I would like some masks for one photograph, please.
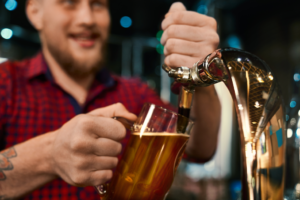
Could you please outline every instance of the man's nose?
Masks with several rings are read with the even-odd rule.
[[[77,20],[76,20],[78,25],[91,26],[93,26],[95,22],[93,11],[89,3],[84,3],[84,4],[79,7],[81,8],[78,8],[77,17],[76,15]]]

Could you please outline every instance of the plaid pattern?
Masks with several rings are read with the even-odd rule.
[[[33,58],[19,62],[6,62],[0,65],[0,150],[4,149],[44,133],[58,129],[66,122],[78,114],[82,113],[86,113],[97,108],[104,107],[119,102],[123,103],[128,110],[133,113],[138,114],[146,101],[154,104],[172,109],[170,105],[164,104],[153,90],[136,78],[130,79],[126,79],[112,75],[105,69],[101,70],[96,76],[96,78],[89,92],[86,104],[82,107],[77,103],[75,99],[58,86],[54,81],[41,52]],[[66,199],[70,200],[81,199],[99,199],[98,195],[93,187],[78,188],[69,185],[62,180],[58,179],[50,183],[33,192],[24,198],[33,200],[44,199]],[[127,144],[129,137],[128,133],[126,137],[122,142],[123,146]]]

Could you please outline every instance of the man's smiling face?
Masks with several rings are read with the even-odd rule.
[[[73,76],[84,76],[94,72],[99,69],[104,58],[104,48],[108,35],[110,23],[110,19],[108,7],[108,0],[29,0],[27,7],[27,14],[32,2],[35,1],[36,11],[31,11],[39,14],[32,15],[35,17],[29,17],[31,21],[38,31],[39,31],[42,42],[43,50],[48,51],[60,66],[68,73]]]

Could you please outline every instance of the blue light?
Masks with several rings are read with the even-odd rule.
[[[291,101],[290,104],[291,109],[292,108],[296,107],[296,102],[295,101]]]
[[[294,81],[298,82],[299,80],[300,82],[300,74],[299,73],[295,73],[294,76]]]
[[[208,11],[207,6],[205,5],[201,5],[197,8],[197,12],[201,14],[207,15]]]
[[[5,4],[6,9],[10,11],[12,11],[16,9],[17,5],[17,1],[13,0],[7,0]]]
[[[13,31],[11,29],[5,28],[3,30],[2,28],[1,35],[4,39],[10,39],[13,35]]]
[[[286,121],[290,120],[289,119],[289,115],[286,115]]]
[[[120,21],[121,26],[125,28],[129,28],[132,24],[132,22],[131,18],[127,16],[123,16]]]
[[[300,136],[300,129],[298,128],[297,127],[296,134],[295,135],[298,140]]]
[[[239,38],[235,35],[232,35],[228,37],[227,41],[229,46],[233,48],[241,48],[241,43]]]

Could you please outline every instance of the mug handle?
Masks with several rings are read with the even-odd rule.
[[[109,184],[110,183],[106,183],[101,185],[95,186],[94,186],[96,190],[100,196],[100,200],[105,200],[106,198],[108,188]],[[124,126],[127,130],[131,130],[131,129],[133,126],[134,122],[130,121],[125,118],[116,116],[116,117],[111,118],[114,119],[118,121],[124,125]]]

